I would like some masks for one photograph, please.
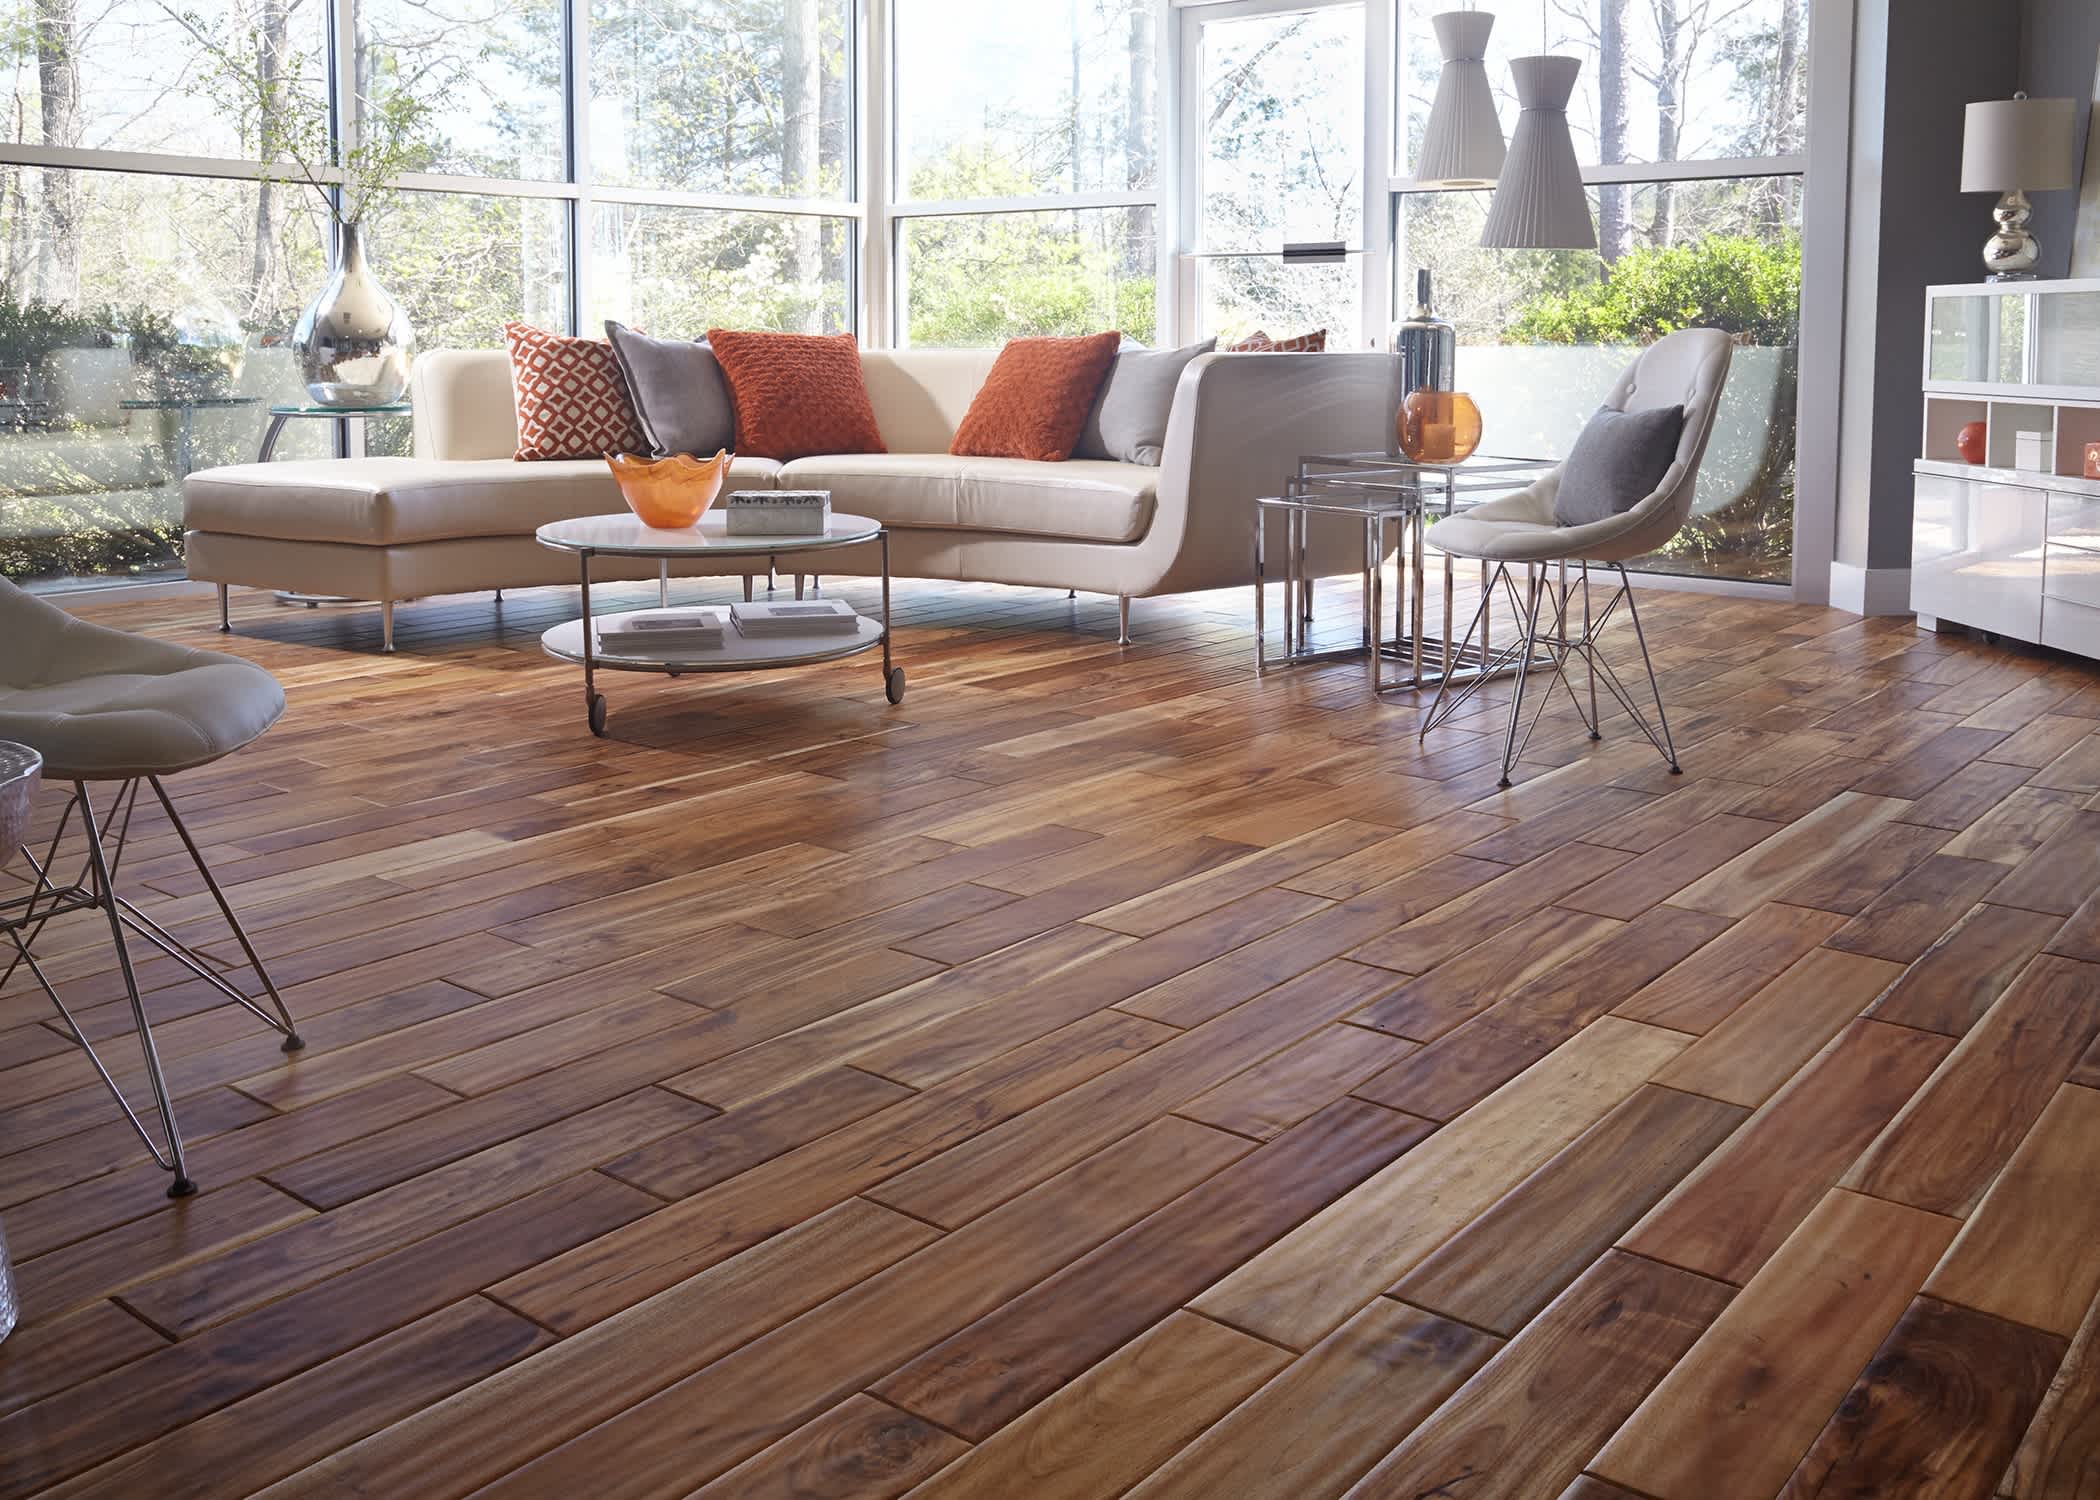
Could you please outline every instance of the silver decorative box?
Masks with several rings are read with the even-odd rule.
[[[726,529],[729,535],[816,536],[826,533],[830,517],[830,492],[819,490],[797,491],[787,490],[769,491],[744,490],[731,492],[724,501]]]

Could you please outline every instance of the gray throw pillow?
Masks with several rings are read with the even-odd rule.
[[[1109,459],[1146,465],[1159,465],[1175,388],[1185,366],[1197,356],[1214,351],[1214,338],[1177,349],[1153,351],[1126,342],[1120,349],[1095,400],[1072,456],[1076,458]]]
[[[1601,521],[1629,510],[1655,490],[1674,460],[1684,424],[1682,404],[1630,412],[1601,407],[1586,425],[1562,467],[1554,507],[1555,522],[1570,527]]]
[[[706,341],[654,338],[609,319],[604,326],[643,430],[657,458],[679,453],[707,457],[734,446],[734,411],[721,367]]]

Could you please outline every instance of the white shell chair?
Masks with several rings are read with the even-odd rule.
[[[256,739],[277,720],[286,703],[276,679],[247,661],[90,624],[0,579],[0,740],[24,744],[41,755],[46,780],[72,783],[72,794],[42,855],[25,850],[35,878],[27,894],[0,899],[0,942],[13,950],[0,984],[23,965],[47,995],[157,1161],[172,1174],[170,1197],[195,1191],[126,934],[142,939],[282,1033],[287,1053],[303,1046],[286,1006],[161,782],[164,775],[206,764]],[[99,910],[106,917],[166,1142],[156,1143],[38,963],[33,945],[51,919],[80,910]],[[225,974],[118,892],[115,882],[142,785],[151,788],[260,983],[260,997],[237,988]],[[86,848],[78,873],[64,882],[55,876],[68,827],[77,811]],[[89,792],[91,782],[117,786],[101,810]]]
[[[1511,604],[1517,637],[1485,663],[1487,669],[1455,694],[1441,687],[1422,723],[1421,735],[1445,722],[1490,676],[1514,665],[1517,678],[1506,733],[1500,785],[1506,787],[1531,729],[1522,722],[1528,683],[1534,669],[1548,671],[1563,684],[1594,739],[1600,738],[1596,690],[1600,679],[1675,772],[1681,771],[1623,561],[1655,551],[1677,534],[1692,510],[1696,479],[1733,354],[1729,335],[1709,328],[1673,332],[1642,351],[1613,387],[1604,404],[1624,412],[1682,404],[1685,419],[1674,459],[1654,490],[1609,519],[1576,526],[1561,526],[1553,516],[1561,469],[1555,468],[1532,485],[1434,524],[1429,539],[1441,552],[1494,565],[1462,650],[1482,631],[1498,584]],[[1652,726],[1596,646],[1599,637],[1622,600],[1632,621],[1654,702],[1655,722]],[[1591,615],[1588,569],[1591,563],[1608,564],[1618,573],[1618,588],[1600,613]],[[1589,670],[1587,711],[1565,674],[1569,657],[1580,655]],[[1580,634],[1569,632],[1579,587],[1568,580],[1567,564],[1579,564]],[[1551,695],[1551,678],[1530,719],[1534,727]],[[1524,587],[1521,598],[1511,568],[1522,568]],[[1547,575],[1553,564],[1560,565],[1557,586]]]

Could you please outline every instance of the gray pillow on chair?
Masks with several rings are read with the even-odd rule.
[[[604,325],[643,430],[657,457],[683,453],[706,457],[734,446],[734,411],[720,364],[705,340],[657,339],[610,320]]]
[[[1629,510],[1656,489],[1675,458],[1685,418],[1682,404],[1630,412],[1601,407],[1586,425],[1562,467],[1554,507],[1555,520],[1560,526],[1571,527],[1602,521]]]
[[[1196,356],[1214,351],[1216,338],[1172,350],[1146,350],[1127,341],[1120,349],[1102,385],[1071,456],[1075,458],[1108,459],[1147,465],[1159,465],[1174,393],[1183,370]]]

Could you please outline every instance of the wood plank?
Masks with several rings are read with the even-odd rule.
[[[1835,796],[1816,809],[1669,897],[1675,905],[1741,918],[1828,863],[1846,857],[1909,807],[1904,800],[1847,791]]]
[[[757,1101],[657,1139],[611,1159],[601,1167],[606,1174],[668,1199],[685,1198],[885,1107],[913,1096],[914,1090],[856,1069],[838,1068],[811,1075]]]
[[[1348,855],[1280,881],[1285,888],[1337,900],[1346,900],[1386,884],[1437,859],[1510,826],[1507,819],[1458,810],[1393,835]]]
[[[1843,1181],[1848,1188],[1940,1213],[1964,1218],[1973,1208],[2100,1029],[2100,968],[2044,954],[2036,959],[1960,1041],[1922,1089],[1891,1122]]]
[[[1988,758],[1971,763],[1915,802],[1902,821],[1946,829],[1957,834],[1971,827],[2024,785],[2032,771],[2018,764],[1999,764]],[[2001,751],[2012,743],[2007,740]]]
[[[166,1337],[111,1301],[94,1301],[63,1315],[52,1317],[33,1316],[25,1318],[0,1348],[0,1414],[6,1413],[166,1346]]]
[[[1290,1362],[1290,1355],[1274,1346],[1186,1312],[1174,1314],[988,1440],[913,1493],[924,1500],[1001,1494],[1028,1495],[1034,1500],[1084,1500],[1121,1494]]]
[[[1949,1219],[1837,1189],[1828,1195],[1705,1332],[1693,1350],[1669,1371],[1588,1466],[1597,1476],[1664,1500],[1765,1500],[1783,1485],[1873,1352],[1896,1322],[1959,1225]]]
[[[1779,893],[1778,899],[1792,904],[1856,915],[1922,863],[1950,839],[1946,831],[1892,820],[1846,853],[1827,861]]]
[[[1953,1048],[1950,1039],[1864,1018],[1848,1025],[1823,1051],[1634,1228],[1621,1243],[1628,1250],[1737,1285],[1747,1282],[1768,1260]]]
[[[73,1500],[101,1497],[124,1500],[143,1494],[252,1494],[285,1475],[529,1355],[551,1341],[545,1331],[481,1298],[471,1298],[428,1316],[146,1444],[46,1492]]]
[[[1819,947],[1752,996],[1657,1075],[1657,1082],[1753,1108],[1767,1100],[1789,1077],[1904,973],[1902,964]]]
[[[2067,917],[2100,888],[2100,808],[2074,811],[1993,890],[1993,899],[2001,904]]]
[[[1477,1370],[1500,1345],[1481,1331],[1380,1297],[1279,1374],[1129,1493],[1132,1500],[1334,1500]]]
[[[1930,1296],[2070,1338],[2100,1291],[2100,1197],[2091,1187],[2100,1177],[2100,1091],[2068,1084],[2056,1091],[1999,1175],[1924,1288]]]
[[[951,1081],[784,1154],[565,1256],[554,1257],[494,1288],[501,1300],[564,1332],[574,1332],[661,1291],[900,1171],[1124,1062],[1153,1044],[1162,1029],[1131,1016],[1090,1016]]]
[[[2063,1339],[1923,1296],[1912,1303],[1780,1492],[1782,1500],[1865,1500],[1897,1493],[1926,1500],[1988,1495],[2004,1471],[2064,1352]]]
[[[1359,961],[1412,974],[1421,974],[1537,910],[1581,890],[1629,859],[1625,852],[1576,843],[1522,866],[1357,948],[1351,955]]]
[[[1575,1478],[1599,1446],[1728,1306],[1730,1289],[1687,1272],[1616,1252],[1608,1252],[1348,1492],[1352,1500],[1461,1493],[1473,1500],[1515,1500],[1555,1492]]]
[[[668,1133],[691,1123],[697,1112],[689,1102],[653,1088],[582,1113],[321,1216],[301,1216],[303,1221],[214,1257],[158,1275],[126,1291],[126,1302],[157,1326],[185,1335],[395,1248],[418,1233],[427,1234],[567,1178],[619,1153],[627,1143]]]
[[[1650,1084],[1639,1089],[1393,1286],[1389,1295],[1504,1336],[1515,1334],[1747,1117],[1745,1109]]]
[[[873,1394],[978,1443],[1127,1340],[1163,1319],[1181,1304],[1429,1134],[1429,1123],[1354,1100],[1341,1100],[1223,1171],[1017,1298],[921,1355],[875,1385]]]
[[[1697,1035],[1710,1031],[1749,998],[1845,924],[1838,914],[1774,903],[1763,905],[1719,936],[1612,1008],[1614,1015]]]
[[[855,1395],[696,1491],[690,1500],[892,1500],[970,1451],[967,1444],[917,1418],[864,1395]]]
[[[1092,924],[1138,937],[1150,936],[1252,894],[1377,843],[1389,836],[1389,829],[1344,819],[1237,859],[1211,870],[1186,877],[1141,896],[1094,910],[1088,918]]]
[[[785,1435],[899,1363],[996,1306],[1244,1153],[1251,1143],[1187,1121],[1163,1119],[680,1381],[490,1485],[486,1496],[540,1496],[578,1484],[609,1500],[703,1484]]]
[[[1780,830],[1778,824],[1721,813],[1638,855],[1613,872],[1559,898],[1565,906],[1603,916],[1627,919],[1662,902],[1747,850],[1757,847]]]
[[[1870,1013],[1879,1019],[1957,1037],[1966,1034],[2038,951],[2051,942],[2060,925],[2054,916],[1985,903],[1966,916],[1909,966],[1902,978],[1874,1003]]]
[[[1615,1003],[1685,957],[1727,926],[1726,919],[1660,906],[1621,926],[1588,951],[1566,960],[1527,987],[1358,1086],[1358,1096],[1433,1119],[1450,1119],[1598,1018]]]
[[[2000,882],[2005,868],[1987,861],[1964,860],[1954,856],[1931,855],[1865,905],[1847,926],[1830,939],[1827,946],[1911,964]]]
[[[1091,1151],[1175,1108],[1253,1063],[1384,993],[1395,980],[1385,972],[1339,959],[1239,1007],[1045,1103],[901,1172],[868,1190],[870,1196],[933,1224],[959,1226]]]
[[[1352,1087],[1414,1050],[1414,1044],[1353,1024],[1335,1023],[1321,1029],[1177,1108],[1176,1114],[1256,1139],[1273,1139],[1348,1092]]]
[[[1192,1308],[1295,1349],[1308,1349],[1611,1109],[1682,1049],[1686,1039],[1676,1034],[1606,1017],[1237,1270],[1191,1303]]]
[[[1548,905],[1414,979],[1351,1017],[1355,1023],[1419,1041],[1430,1041],[1527,986],[1560,963],[1592,947],[1618,928],[1611,920]]]
[[[289,1477],[274,1493],[277,1500],[298,1496],[341,1497],[389,1492],[409,1477],[424,1500],[465,1494],[638,1402],[934,1241],[937,1233],[876,1205],[851,1199],[407,1418]],[[530,1409],[533,1421],[521,1431],[518,1413]]]
[[[1998,1493],[2019,1500],[2071,1500],[2091,1494],[2100,1474],[2100,1301],[2089,1308],[2024,1435]]]
[[[30,1493],[168,1432],[467,1295],[486,1283],[647,1212],[656,1200],[611,1180],[585,1174],[405,1248],[315,1287],[158,1350],[0,1418],[0,1493]]]
[[[1942,852],[1966,858],[1985,859],[2018,867],[2076,815],[2083,800],[2076,793],[2023,786],[2004,797],[1992,810],[1984,814],[1944,847]]]

